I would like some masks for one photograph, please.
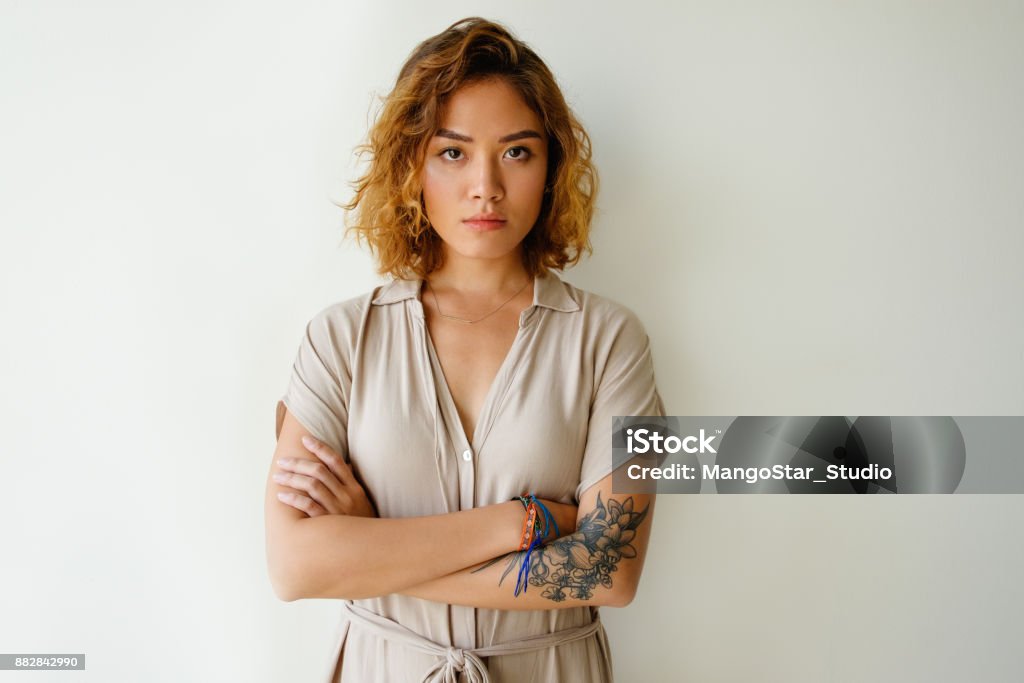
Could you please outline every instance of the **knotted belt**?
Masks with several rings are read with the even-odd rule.
[[[472,649],[457,648],[440,645],[394,621],[348,601],[341,601],[350,621],[391,642],[403,644],[416,650],[437,656],[438,660],[423,676],[422,683],[458,683],[459,673],[464,671],[470,683],[490,683],[490,676],[482,658],[499,655],[520,654],[543,649],[586,638],[598,632],[601,627],[598,610],[592,610],[593,621],[586,625],[503,643]]]

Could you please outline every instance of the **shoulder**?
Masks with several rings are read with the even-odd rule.
[[[616,337],[624,335],[635,339],[647,337],[646,329],[638,315],[628,306],[612,298],[579,288],[567,282],[563,282],[573,299],[578,303],[584,327],[606,337]]]
[[[418,290],[418,280],[393,279],[359,295],[335,302],[319,310],[309,321],[307,330],[310,336],[334,347],[350,347],[357,344],[363,330],[374,320],[381,322],[390,317],[378,315],[371,318],[371,312],[376,311],[381,312],[403,308],[391,305],[415,297]]]
[[[308,325],[311,332],[316,331],[322,334],[342,332],[357,328],[369,304],[372,293],[368,293],[338,301],[320,309],[310,319]]]
[[[322,355],[349,356],[358,345],[367,315],[374,297],[381,287],[368,292],[332,303],[318,310],[307,322],[304,341],[309,344]]]

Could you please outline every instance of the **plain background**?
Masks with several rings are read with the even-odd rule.
[[[1007,415],[1024,413],[1024,268],[1024,5],[1010,2],[643,2],[615,3],[71,2],[3,0],[0,4],[0,290],[3,462],[0,652],[86,652],[86,673],[3,673],[3,681],[310,681],[324,668],[339,610],[331,601],[279,602],[266,576],[262,497],[274,445],[273,418],[307,319],[330,303],[361,294],[381,282],[367,253],[341,238],[341,210],[359,166],[351,153],[413,46],[466,15],[503,20],[547,60],[592,136],[602,184],[592,258],[562,278],[632,307],[652,338],[658,383],[670,415]],[[1024,665],[1019,639],[1024,556],[1019,538],[1024,502],[1019,496],[791,497],[662,496],[640,595],[627,609],[603,609],[619,681],[1009,681]]]

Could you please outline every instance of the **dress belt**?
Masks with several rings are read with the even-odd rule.
[[[587,625],[474,649],[464,649],[440,645],[390,619],[377,614],[350,601],[341,601],[348,614],[350,623],[356,623],[373,633],[391,642],[404,644],[416,650],[435,655],[440,659],[423,676],[422,683],[458,683],[459,672],[465,672],[470,683],[490,683],[490,676],[482,658],[499,655],[520,654],[543,649],[582,639],[597,633],[601,626],[598,610],[591,610],[594,620]]]

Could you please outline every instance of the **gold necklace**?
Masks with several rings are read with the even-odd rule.
[[[495,309],[482,317],[475,320],[469,320],[447,315],[441,312],[434,288],[429,286],[429,282],[424,281],[428,286],[433,298],[439,315],[445,318],[468,324],[473,324],[481,321],[492,315],[502,308],[524,290],[528,284],[532,281],[528,279],[526,283],[515,293]]]

